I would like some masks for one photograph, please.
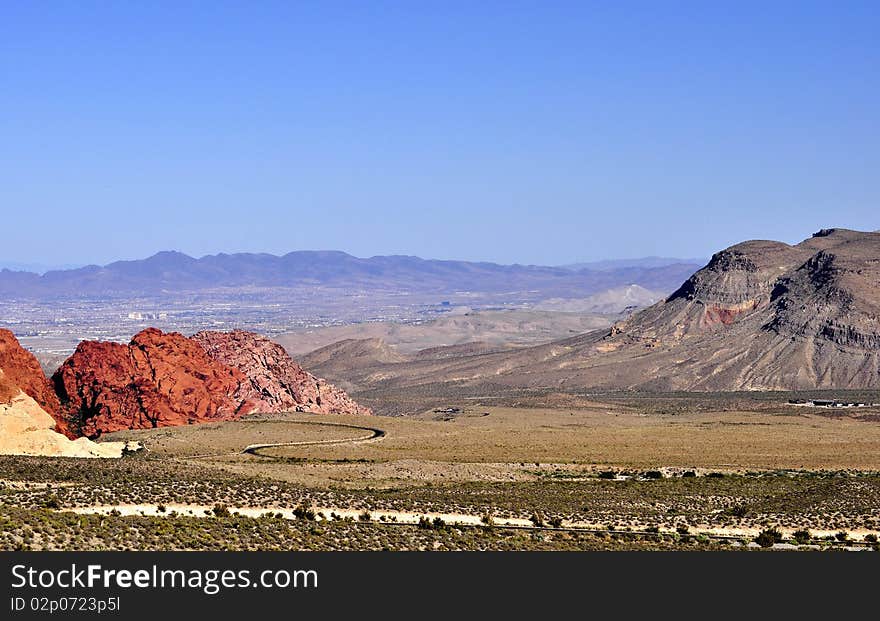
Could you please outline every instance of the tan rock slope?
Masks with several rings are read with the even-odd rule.
[[[735,245],[714,255],[706,266],[691,276],[672,296],[607,329],[535,347],[452,359],[383,364],[345,371],[358,388],[401,387],[456,382],[477,386],[489,382],[496,386],[710,391],[830,389],[880,389],[880,233],[830,228],[794,246],[775,241],[752,241]],[[324,374],[324,364],[308,368]]]

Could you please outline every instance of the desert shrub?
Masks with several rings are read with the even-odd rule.
[[[850,539],[849,534],[845,531],[839,531],[839,532],[835,534],[835,539],[840,542],[842,543],[846,543],[850,541]]]
[[[712,472],[707,475],[710,478],[723,478],[724,474],[720,472]]]
[[[62,508],[62,504],[56,495],[52,494],[47,498],[43,504],[44,507],[48,509],[53,509],[57,510]]]
[[[663,478],[662,472],[655,470],[651,470],[643,473],[643,477],[649,479],[659,479]]]
[[[481,516],[481,521],[484,525],[489,526],[493,526],[494,524],[494,519],[492,515],[488,513],[486,513]]]
[[[692,471],[685,471],[682,475],[682,477],[687,478],[692,478],[696,477],[696,472],[691,470]]]
[[[864,541],[870,543],[878,543],[878,536],[872,533],[868,534],[864,536]]]
[[[812,535],[809,530],[803,529],[795,531],[792,535],[796,543],[801,544],[805,544],[810,542],[812,538]]]
[[[231,514],[227,506],[223,504],[216,504],[211,511],[215,517],[220,518],[224,518],[231,517]]]
[[[305,504],[301,504],[293,510],[293,515],[298,519],[310,521],[314,521],[316,518],[316,514],[314,510],[310,506]]]
[[[768,548],[773,546],[773,545],[782,541],[782,535],[780,531],[775,528],[762,530],[755,539],[755,543],[756,543],[763,548]]]
[[[359,514],[358,519],[363,522],[368,522],[370,521],[372,517],[369,511],[365,510],[363,512]]]
[[[551,518],[550,517],[549,522],[550,526],[554,528],[561,528],[563,523],[563,521],[561,517],[555,516]]]
[[[616,472],[612,471],[601,471],[598,475],[600,479],[605,479],[609,480],[611,479],[615,479],[617,475]]]
[[[748,507],[744,505],[736,505],[729,510],[729,512],[732,516],[741,518],[747,516],[749,512]]]
[[[534,527],[543,527],[545,524],[543,519],[541,515],[537,513],[532,513],[534,514],[530,517],[530,521]]]
[[[676,528],[676,532],[682,535],[685,535],[689,533],[689,527],[686,525],[681,525],[677,527]]]

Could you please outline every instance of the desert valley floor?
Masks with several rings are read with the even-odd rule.
[[[107,440],[139,440],[147,449],[115,461],[0,456],[0,545],[7,549],[670,549],[831,548],[875,550],[880,529],[880,429],[875,408],[829,409],[788,405],[789,394],[674,395],[523,395],[514,400],[464,399],[442,407],[431,405],[412,418],[291,413],[188,426],[115,432]]]

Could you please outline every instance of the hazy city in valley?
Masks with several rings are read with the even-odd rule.
[[[602,579],[640,591],[642,581],[707,593],[671,566],[638,565],[638,573],[568,565],[568,559],[711,559],[729,570],[697,569],[704,577],[782,596],[795,593],[735,562],[775,563],[786,557],[868,559],[880,551],[880,87],[880,9],[870,3],[467,3],[28,3],[12,0],[0,20],[0,198],[5,236],[0,247],[0,556],[10,564],[46,569],[71,561],[124,571],[185,568],[316,571],[327,594],[365,606],[389,589],[440,600],[470,601],[467,584],[493,594],[561,592],[605,597]],[[244,615],[279,609],[288,585],[252,584],[247,593],[149,609],[151,615],[191,609],[213,618],[220,602],[248,602]],[[67,596],[109,597],[117,592],[13,584],[5,604],[14,613]],[[159,603],[187,592],[135,587],[120,596],[126,616],[147,593]],[[824,584],[830,593],[870,591]]]

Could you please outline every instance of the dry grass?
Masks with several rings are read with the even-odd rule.
[[[324,416],[296,417],[291,415],[283,420],[252,419],[176,427],[116,432],[105,435],[104,439],[125,438],[144,441],[150,451],[160,455],[183,457],[206,455],[239,454],[246,446],[257,444],[297,442],[319,442],[342,441],[359,438],[365,435],[365,430],[347,427],[342,421],[334,421],[338,425],[328,425]],[[357,423],[370,424],[374,417],[357,417]]]
[[[462,414],[447,416],[427,412],[415,418],[398,418],[289,414],[283,420],[231,422],[197,426],[119,433],[114,436],[142,440],[154,454],[177,458],[211,454],[224,456],[198,459],[199,463],[243,474],[259,474],[282,480],[320,486],[383,487],[422,482],[536,480],[549,474],[574,477],[604,468],[673,468],[741,472],[747,470],[880,470],[880,425],[848,418],[833,419],[801,409],[784,408],[779,411],[710,411],[688,410],[670,414],[645,413],[642,409],[621,403],[593,404],[571,409],[549,409],[469,406]],[[379,427],[388,434],[381,441],[331,445],[283,447],[260,450],[262,457],[237,454],[244,446],[260,443],[310,441],[355,437],[358,432],[349,428],[302,424],[306,421]]]

